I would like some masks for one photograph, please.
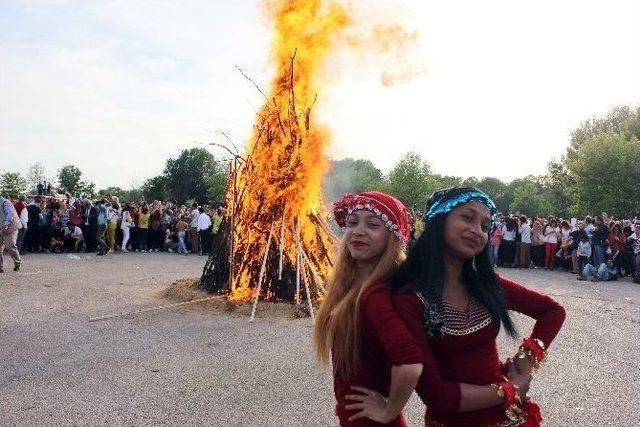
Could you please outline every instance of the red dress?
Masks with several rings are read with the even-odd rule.
[[[393,299],[394,307],[420,345],[425,356],[423,370],[416,391],[427,407],[425,419],[428,425],[483,427],[495,425],[506,421],[504,409],[500,406],[469,412],[458,412],[461,396],[460,383],[487,385],[499,380],[503,374],[496,341],[499,329],[484,306],[472,298],[468,310],[462,311],[443,302],[444,336],[427,338],[424,328],[422,303],[415,294],[413,285],[407,285]],[[565,318],[565,310],[551,298],[503,278],[499,277],[499,282],[510,310],[522,313],[536,320],[531,337],[539,339],[548,347],[558,332]]]
[[[334,375],[334,392],[337,403],[335,411],[340,420],[340,426],[368,427],[384,425],[398,427],[407,425],[402,414],[388,424],[381,424],[366,418],[362,418],[351,422],[347,419],[360,410],[347,410],[344,406],[355,402],[346,400],[345,395],[357,393],[349,388],[354,385],[375,390],[386,396],[389,392],[391,367],[406,364],[423,363],[422,350],[394,309],[391,297],[391,290],[388,286],[381,284],[374,284],[363,294],[360,304],[362,326],[361,331],[360,349],[361,367],[355,376],[349,380]]]

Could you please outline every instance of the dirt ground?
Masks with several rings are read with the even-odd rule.
[[[82,254],[77,260],[64,255],[26,255],[23,271],[0,274],[0,426],[36,426],[47,425],[117,426],[221,425],[230,426],[335,426],[331,377],[316,365],[310,342],[311,324],[309,318],[294,318],[261,311],[252,324],[244,311],[217,313],[198,307],[185,306],[144,312],[91,322],[94,318],[119,314],[171,303],[161,292],[176,279],[199,277],[206,258],[156,253],[99,256]],[[541,403],[547,426],[640,426],[640,415],[634,398],[639,392],[640,286],[627,281],[602,283],[578,282],[573,276],[563,272],[502,270],[505,275],[554,296],[569,311],[567,320],[550,353],[549,359],[532,385],[531,395]],[[412,425],[421,425],[422,406],[414,397],[405,411]],[[513,352],[517,344],[501,336],[500,347],[503,356]],[[521,331],[528,332],[532,323],[518,316]]]

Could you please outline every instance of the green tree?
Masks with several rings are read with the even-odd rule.
[[[346,158],[341,160],[334,160],[330,162],[330,170],[326,175],[323,184],[325,197],[329,201],[334,201],[338,199],[345,193],[357,193],[370,190],[380,190],[383,186],[383,175],[380,169],[374,166],[371,161],[363,159],[358,159]]]
[[[118,197],[119,200],[124,200],[123,197],[126,193],[126,191],[117,186],[112,186],[105,188],[98,191],[98,195],[102,197],[103,197],[108,194],[109,195],[113,196]]]
[[[27,183],[24,177],[18,172],[13,172],[7,171],[0,174],[0,190],[8,192],[11,195],[17,195],[26,191],[27,189]]]
[[[432,174],[433,178],[439,183],[439,188],[443,188],[456,187],[461,185],[463,180],[459,177],[455,176],[446,175]]]
[[[84,197],[94,198],[96,194],[94,182],[85,181],[81,181],[82,173],[78,167],[74,165],[66,165],[58,171],[58,191],[64,193],[68,192],[72,194],[79,194]]]
[[[509,204],[506,204],[505,198],[508,188],[507,184],[506,184],[497,178],[493,177],[483,177],[477,184],[477,188],[483,191],[492,197],[499,211],[504,212],[508,211],[509,207]]]
[[[78,185],[78,190],[77,188],[78,193],[84,197],[93,198],[97,197],[96,196],[95,183],[86,181],[80,181]]]
[[[472,176],[467,178],[466,178],[462,181],[460,185],[463,187],[478,187],[479,181],[476,177]]]
[[[169,198],[168,182],[168,178],[164,175],[160,175],[149,179],[144,182],[142,186],[142,194],[144,195],[145,199],[150,201],[155,200],[165,200]]]
[[[387,191],[399,199],[410,209],[423,209],[426,201],[434,191],[440,187],[440,183],[436,179],[431,173],[429,163],[421,158],[419,154],[411,152],[404,155],[393,168],[389,173],[387,179]]]
[[[544,186],[548,195],[552,200],[553,205],[556,207],[556,213],[561,216],[565,217],[571,214],[571,197],[570,190],[575,183],[575,179],[566,166],[566,156],[562,156],[559,160],[551,160],[547,165],[547,174],[544,178]]]
[[[622,133],[607,132],[598,134],[584,142],[568,161],[567,168],[575,178],[575,182],[571,189],[574,213],[582,214],[607,212],[617,217],[632,216],[640,212],[640,198],[637,197],[640,178],[640,144],[635,136],[628,137]]]
[[[214,167],[205,177],[208,190],[208,200],[209,200],[215,203],[223,202],[225,197],[228,175],[225,167],[220,162],[216,162]]]
[[[572,131],[570,144],[567,150],[567,160],[573,160],[582,145],[591,139],[602,133],[611,133],[620,135],[629,141],[633,136],[636,140],[640,140],[640,105],[634,110],[629,105],[623,105],[612,108],[605,117],[592,117],[581,123],[579,127]]]
[[[194,199],[200,202],[206,202],[209,198],[211,182],[209,175],[219,167],[214,156],[203,148],[184,149],[176,159],[171,158],[167,160],[163,174],[166,179],[166,184],[169,198],[177,200],[181,203],[189,199]]]
[[[80,185],[82,173],[79,168],[73,165],[67,165],[58,170],[58,187],[61,192],[68,192],[72,194],[80,193]]]
[[[513,199],[509,207],[509,212],[515,212],[517,211],[528,216],[547,216],[554,213],[554,207],[546,197],[540,191],[539,183],[530,178],[521,181],[514,186]]]

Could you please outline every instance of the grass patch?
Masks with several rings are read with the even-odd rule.
[[[160,292],[160,296],[173,302],[185,302],[215,296],[197,287],[198,279],[194,278],[179,279]],[[253,301],[242,303],[236,303],[228,301],[225,297],[221,298],[198,302],[189,305],[185,305],[184,308],[189,308],[208,313],[221,314],[226,314],[241,317],[250,317],[252,308]],[[298,306],[294,303],[286,302],[281,302],[259,301],[256,311],[256,318],[266,318],[275,317],[293,319],[310,317],[308,308],[305,303]]]

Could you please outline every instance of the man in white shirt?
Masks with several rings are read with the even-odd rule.
[[[210,234],[209,230],[212,225],[211,217],[206,213],[201,206],[199,209],[199,215],[197,219],[197,229],[200,242],[200,254],[205,256],[208,252],[209,246],[209,238]]]
[[[190,225],[189,234],[191,245],[191,249],[194,254],[199,252],[198,226],[198,219],[200,212],[198,209],[198,204],[194,202],[192,205],[192,209],[190,215]]]
[[[519,242],[520,250],[519,252],[518,267],[523,268],[529,268],[531,261],[531,249],[532,245],[531,238],[531,227],[528,222],[527,216],[522,215],[520,218],[519,232],[521,236],[521,241]]]
[[[80,227],[74,225],[72,221],[68,221],[67,225],[64,229],[65,239],[65,247],[70,250],[79,251],[80,247],[84,240],[82,231]]]

